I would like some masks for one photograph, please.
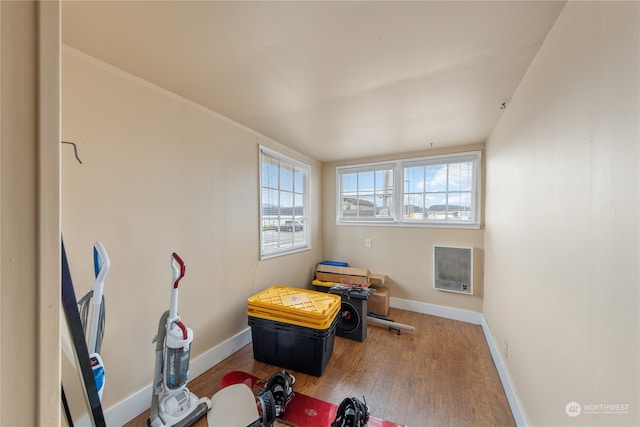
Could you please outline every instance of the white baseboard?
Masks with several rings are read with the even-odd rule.
[[[248,327],[242,331],[202,354],[193,360],[190,364],[190,377],[195,378],[205,372],[243,347],[251,342],[251,329]]]
[[[503,386],[517,426],[520,427],[525,427],[529,425],[526,414],[513,384],[508,370],[497,345],[483,314],[483,321],[482,326],[486,340]]]
[[[438,305],[391,297],[390,306],[392,307],[416,312],[465,322],[474,324],[481,325],[484,317],[482,313],[473,311]]]
[[[220,362],[246,345],[251,342],[251,328],[247,328],[195,358],[190,361],[189,371],[191,378],[195,378]],[[105,420],[107,426],[122,426],[150,408],[152,392],[151,384],[146,387],[133,394],[111,407],[104,411]],[[88,415],[84,415],[73,424],[82,427],[86,426],[89,427],[93,425],[89,419]],[[149,369],[153,369],[152,365]]]
[[[520,427],[525,427],[529,425],[522,405],[519,399],[505,363],[502,358],[483,313],[467,310],[407,300],[391,297],[390,300],[390,306],[392,307],[445,318],[481,325],[495,365],[501,381],[517,426]]]

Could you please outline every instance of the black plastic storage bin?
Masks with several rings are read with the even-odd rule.
[[[322,330],[304,327],[286,323],[249,316],[248,323],[252,330],[253,352],[255,360],[315,376],[321,376],[332,354],[333,350],[338,316],[334,318],[329,328]]]
[[[249,298],[247,312],[252,332],[254,358],[259,361],[317,376],[321,375],[333,351],[338,315],[341,305],[339,296],[310,290],[281,286],[273,286]]]

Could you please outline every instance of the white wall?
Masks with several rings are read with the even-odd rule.
[[[487,144],[487,169],[485,249],[485,288],[484,313],[499,347],[508,342],[508,357],[505,361],[531,425],[640,425],[639,316],[640,250],[639,175],[639,7],[639,2],[568,2]],[[624,414],[585,414],[586,409],[604,410],[591,404],[621,404]],[[582,414],[569,418],[565,407],[570,401],[581,404]]]
[[[186,262],[186,277],[181,280],[179,310],[183,321],[195,331],[192,360],[247,327],[246,305],[248,297],[272,285],[308,287],[313,269],[321,254],[319,221],[314,222],[311,233],[314,244],[312,250],[259,262],[258,145],[262,143],[312,165],[311,194],[320,194],[321,169],[319,164],[194,104],[69,48],[63,48],[62,123],[63,140],[77,142],[82,165],[77,162],[70,147],[64,147],[62,167],[62,228],[77,296],[87,293],[93,280],[92,248],[95,239],[103,242],[111,258],[111,269],[105,284],[107,316],[102,355],[108,373],[103,405],[106,409],[151,384],[154,364],[154,345],[150,342],[156,333],[158,320],[169,304],[171,277],[170,256],[175,250]],[[319,218],[319,195],[311,199],[313,217]]]

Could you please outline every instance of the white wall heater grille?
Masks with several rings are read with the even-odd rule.
[[[440,290],[473,295],[473,248],[469,247],[434,246],[434,251],[433,255],[434,259],[434,288]]]

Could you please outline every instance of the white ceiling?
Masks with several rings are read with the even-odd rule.
[[[415,1],[411,2],[385,1],[352,2],[348,1],[251,2],[176,1],[64,1],[62,8],[62,42],[202,105],[322,162],[485,142],[500,116],[502,103],[509,101],[565,3],[556,1]]]

